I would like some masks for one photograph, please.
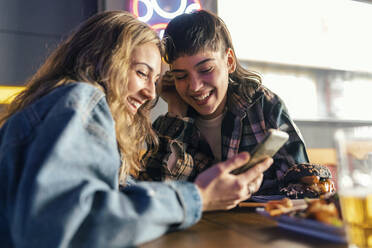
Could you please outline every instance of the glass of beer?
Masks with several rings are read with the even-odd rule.
[[[336,130],[335,138],[339,165],[338,163],[337,183],[338,193],[340,197],[341,205],[341,209],[343,220],[346,230],[349,247],[372,247],[372,126],[360,127]]]

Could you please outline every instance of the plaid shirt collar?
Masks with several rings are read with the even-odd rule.
[[[238,93],[239,89],[237,85],[229,85],[228,92],[228,100],[227,104],[229,111],[233,113],[236,116],[240,116],[238,117],[244,118],[247,114],[248,109],[253,105],[260,99],[264,96],[262,91],[257,91],[253,98],[254,99],[248,99],[243,97]]]

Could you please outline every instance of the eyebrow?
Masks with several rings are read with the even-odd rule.
[[[193,66],[195,68],[209,61],[211,61],[215,59],[213,58],[208,58],[206,59],[205,59],[199,62]],[[178,69],[174,69],[170,71],[171,73],[178,72],[183,72],[186,70]]]

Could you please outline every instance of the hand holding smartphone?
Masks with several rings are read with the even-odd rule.
[[[238,168],[231,171],[230,173],[233,174],[237,175],[242,173],[246,171],[258,163],[262,161],[268,157],[271,157],[275,155],[275,154],[285,143],[288,140],[289,136],[287,133],[276,129],[269,129],[267,134],[262,142],[255,147],[251,153],[251,158],[248,162],[248,163]]]

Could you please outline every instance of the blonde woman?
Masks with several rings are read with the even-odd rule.
[[[156,148],[158,140],[151,129],[148,113],[155,95],[155,85],[160,76],[162,46],[155,32],[126,12],[113,11],[98,14],[87,20],[64,42],[55,50],[28,83],[26,88],[12,103],[1,117],[0,144],[0,242],[2,247],[121,247],[138,244],[155,238],[170,230],[186,228],[200,220],[202,211],[233,208],[239,202],[249,197],[262,181],[262,172],[270,166],[271,160],[264,161],[255,171],[238,176],[232,175],[228,172],[249,160],[248,153],[243,153],[224,163],[217,164],[201,174],[194,182],[138,183],[131,179],[130,174],[136,174],[140,166],[140,151],[144,142]],[[124,186],[119,188],[119,177]]]

